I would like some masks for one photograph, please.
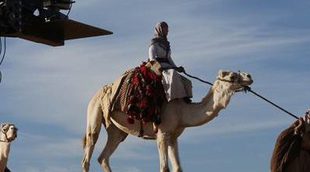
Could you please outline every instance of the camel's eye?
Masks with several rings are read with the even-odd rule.
[[[230,75],[230,80],[233,81],[235,81],[236,77],[237,76],[232,75],[231,77]]]

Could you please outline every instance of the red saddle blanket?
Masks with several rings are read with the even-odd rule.
[[[119,93],[118,93],[113,105],[117,104],[120,110],[124,112],[128,115],[128,122],[132,124],[136,121],[134,119],[142,121],[142,123],[153,122],[157,125],[161,124],[160,123],[160,110],[163,104],[166,100],[164,90],[161,81],[163,76],[156,74],[145,62],[137,67],[125,73],[124,79],[120,87]]]

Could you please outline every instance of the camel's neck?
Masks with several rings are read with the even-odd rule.
[[[10,143],[8,142],[4,142],[0,141],[0,162],[2,163],[7,161],[9,155],[10,147]]]
[[[1,132],[0,133],[0,143],[3,142],[8,142],[8,140],[5,134]]]
[[[199,126],[208,122],[214,118],[218,115],[219,111],[227,107],[228,104],[232,95],[233,95],[233,91],[228,89],[225,85],[220,85],[218,81],[216,81],[213,86],[209,91],[207,95],[207,96],[204,97],[200,103],[187,104],[183,111],[183,117],[182,124],[184,127],[188,127]]]
[[[4,134],[2,133],[0,133],[0,171],[4,171],[7,163],[10,149],[10,144],[7,140]]]

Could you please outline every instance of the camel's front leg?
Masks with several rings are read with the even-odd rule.
[[[158,131],[157,136],[157,144],[159,153],[160,167],[160,172],[169,172],[168,159],[168,143],[170,139],[170,135],[167,133],[163,133],[160,131]]]
[[[170,160],[173,168],[173,172],[182,172],[182,169],[180,165],[180,160],[178,150],[178,143],[177,138],[173,138],[169,143],[168,147],[169,155]]]

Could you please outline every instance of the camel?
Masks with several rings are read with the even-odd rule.
[[[243,72],[239,73],[220,70],[216,80],[205,97],[199,103],[185,103],[183,99],[177,99],[164,104],[161,111],[161,122],[155,133],[152,123],[147,123],[144,127],[144,138],[156,140],[158,147],[160,163],[160,172],[169,172],[168,159],[169,158],[174,172],[182,172],[178,150],[178,138],[187,127],[194,127],[203,125],[218,116],[219,111],[227,107],[233,94],[238,91],[244,88],[244,86],[249,86],[253,81],[250,74]],[[96,93],[89,103],[87,114],[87,123],[86,132],[83,145],[84,147],[84,155],[82,163],[83,172],[88,172],[90,164],[91,157],[101,129],[101,126],[104,125],[107,132],[107,141],[103,150],[98,159],[102,169],[105,172],[112,172],[109,163],[109,159],[112,154],[117,148],[120,143],[125,140],[128,135],[139,136],[140,132],[140,126],[138,121],[133,124],[129,124],[127,121],[127,115],[120,111],[113,111],[109,114],[105,114],[108,103],[106,103],[102,100],[110,100],[114,90],[113,84],[105,86]]]
[[[15,140],[17,136],[17,129],[14,124],[7,123],[1,124],[1,128],[0,143],[0,172],[6,172],[10,170],[7,167],[8,157],[9,159],[10,146],[11,142]]]
[[[310,172],[310,111],[308,111],[304,117],[297,120],[288,128],[281,132],[277,139],[273,153],[271,161],[271,172]]]

